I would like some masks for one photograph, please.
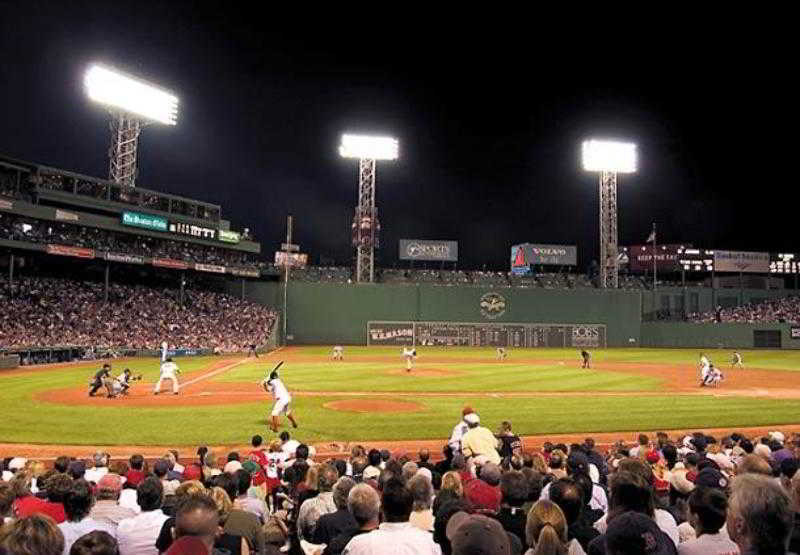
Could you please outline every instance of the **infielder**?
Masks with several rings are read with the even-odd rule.
[[[585,350],[581,350],[582,364],[582,368],[585,369],[591,369],[590,360],[591,362],[591,356],[589,352]]]
[[[403,348],[403,353],[402,351],[403,356],[406,360],[406,364],[407,372],[410,372],[412,368],[412,364],[417,355],[415,348],[411,347],[412,348]]]
[[[341,346],[334,346],[332,356],[334,360],[339,360],[339,361],[343,360],[343,347]]]
[[[708,372],[706,376],[701,383],[701,386],[717,386],[724,378],[724,376],[720,370],[711,364]]]
[[[179,392],[179,385],[177,376],[180,372],[178,367],[172,360],[172,358],[168,357],[165,362],[162,363],[160,367],[160,377],[155,387],[154,394],[158,395],[160,391],[162,382],[165,380],[170,380],[172,384],[172,388],[173,394],[177,395]]]
[[[168,344],[165,340],[161,345],[161,362],[163,363],[167,361],[168,348]]]
[[[103,365],[102,369],[98,371],[92,379],[89,384],[90,389],[88,393],[90,397],[95,395],[97,391],[105,385],[105,380],[110,378],[111,365],[107,363]],[[110,397],[110,391],[109,394]]]
[[[505,348],[501,347],[497,347],[496,351],[497,359],[498,360],[504,360],[508,357],[507,352]]]
[[[739,352],[735,352],[733,353],[732,362],[732,367],[744,368],[744,367],[741,354]]]
[[[277,370],[273,370],[268,377],[262,380],[261,384],[265,391],[271,394],[275,402],[271,414],[270,429],[277,434],[278,430],[278,419],[281,414],[285,414],[287,418],[295,429],[299,426],[291,413],[291,396],[279,376]]]

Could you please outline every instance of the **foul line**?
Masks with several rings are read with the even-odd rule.
[[[245,358],[238,361],[218,369],[202,375],[183,383],[180,383],[180,388],[183,389],[183,388],[201,381],[205,379],[210,378],[228,371],[248,360],[249,359]]]

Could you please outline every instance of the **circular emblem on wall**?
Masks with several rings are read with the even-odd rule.
[[[488,319],[494,319],[498,318],[504,314],[506,310],[506,299],[498,293],[494,292],[489,292],[482,296],[479,303],[481,315]]]
[[[415,258],[419,257],[423,254],[423,250],[421,246],[417,243],[409,243],[407,247],[407,253],[410,257]]]

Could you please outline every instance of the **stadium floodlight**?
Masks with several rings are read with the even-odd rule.
[[[632,173],[637,171],[637,149],[636,144],[601,140],[588,140],[583,143],[582,153],[583,157],[583,167],[585,171],[600,172]]]
[[[634,173],[637,169],[637,146],[633,143],[591,139],[583,142],[582,149],[583,168],[587,171],[599,172],[599,183],[600,201],[599,205],[600,241],[600,286],[604,288],[618,288],[619,260],[617,198],[617,173]]]
[[[178,98],[170,93],[139,79],[127,75],[121,72],[99,64],[94,64],[86,71],[84,82],[87,94],[91,100],[145,119],[168,125],[177,125]]]
[[[339,152],[342,157],[363,159],[380,160],[394,160],[398,158],[398,141],[390,137],[382,137],[358,135],[344,134],[341,139],[341,143],[339,148]]]
[[[134,187],[137,173],[137,154],[138,140],[141,129],[146,123],[153,122],[168,125],[177,125],[178,98],[169,92],[147,82],[104,65],[92,64],[84,75],[84,85],[88,98],[106,106],[111,113],[111,146],[109,152],[109,179],[120,184]]]
[[[342,157],[359,159],[359,190],[358,203],[351,228],[352,243],[356,251],[356,260],[355,277],[357,282],[374,282],[374,251],[379,245],[380,225],[375,200],[375,177],[377,160],[397,160],[399,151],[397,139],[386,137],[344,134],[338,151]]]

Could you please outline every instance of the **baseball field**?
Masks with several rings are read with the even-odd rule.
[[[520,435],[615,432],[662,429],[763,427],[800,423],[800,351],[742,351],[745,368],[730,368],[731,351],[705,352],[726,376],[718,388],[699,388],[698,350],[606,349],[593,351],[592,370],[581,369],[578,351],[561,349],[511,349],[506,360],[498,361],[494,349],[421,347],[412,372],[407,372],[398,347],[345,347],[344,362],[332,361],[330,347],[287,347],[256,359],[242,356],[181,358],[181,394],[151,394],[158,375],[158,360],[145,358],[112,360],[114,376],[127,367],[143,377],[124,398],[89,397],[87,383],[102,362],[35,367],[0,372],[0,403],[4,409],[0,424],[0,444],[187,446],[242,443],[255,433],[270,437],[266,424],[272,401],[258,383],[277,361],[284,360],[280,375],[293,396],[293,409],[300,426],[295,436],[307,442],[446,439],[463,406],[469,403],[492,430],[503,420],[510,420]]]

